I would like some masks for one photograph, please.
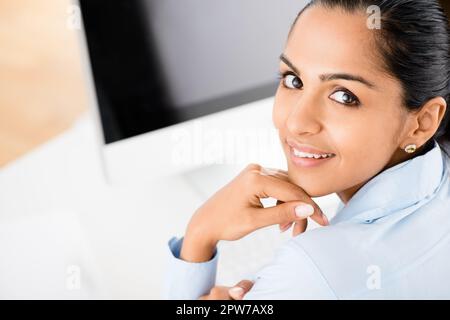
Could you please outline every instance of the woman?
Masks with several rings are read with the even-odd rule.
[[[168,298],[196,299],[208,294],[214,286],[217,259],[216,244],[221,240],[236,240],[262,227],[279,223],[282,231],[293,225],[294,237],[279,249],[273,261],[257,273],[253,286],[243,298],[250,299],[450,298],[450,254],[450,183],[447,165],[448,155],[443,145],[450,140],[448,103],[450,95],[449,29],[447,19],[437,1],[423,0],[313,0],[301,11],[293,25],[280,60],[280,81],[273,110],[273,122],[279,132],[280,140],[287,159],[288,172],[268,170],[254,164],[248,165],[235,179],[215,194],[194,213],[183,239],[174,238],[168,243],[172,253],[166,294]],[[311,198],[336,193],[343,202],[337,214],[330,222]],[[258,198],[269,197],[278,198],[277,207],[263,208]],[[305,232],[308,216],[324,227]],[[224,298],[220,290],[215,290],[214,297]]]

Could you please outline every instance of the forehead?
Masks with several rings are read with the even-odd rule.
[[[328,9],[317,5],[305,10],[299,18],[290,35],[285,48],[285,55],[304,72],[326,73],[331,72],[349,72],[374,76],[382,73],[381,62],[377,57],[373,30],[369,29],[366,24],[367,18],[364,12],[346,13],[339,9]]]

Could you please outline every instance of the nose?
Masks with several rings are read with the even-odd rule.
[[[310,134],[311,135],[316,134],[321,131],[320,116],[320,106],[318,100],[312,96],[308,97],[306,92],[303,92],[302,96],[298,99],[296,104],[293,107],[286,120],[286,127],[293,137],[300,135]]]

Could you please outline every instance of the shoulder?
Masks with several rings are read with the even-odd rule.
[[[288,241],[278,249],[272,261],[257,273],[255,277],[255,284],[246,299],[343,299],[354,296],[358,292],[365,289],[371,266],[377,263],[367,252],[365,246],[359,241],[364,239],[367,225],[352,225],[340,224],[340,225],[317,228],[306,232]]]
[[[249,300],[258,299],[337,299],[336,295],[314,261],[306,252],[297,238],[294,238],[284,244],[277,250],[271,263],[268,264],[255,275],[253,289],[244,297]]]

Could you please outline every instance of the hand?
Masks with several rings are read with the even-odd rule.
[[[292,230],[292,236],[294,237],[302,233],[307,230],[308,221],[307,219],[303,219],[298,221],[285,223],[286,224],[279,224],[279,228],[281,233],[283,233],[289,229],[290,229],[293,224],[294,226]],[[282,203],[284,203],[278,200],[277,200],[277,205]],[[324,214],[324,218],[327,219],[326,216]],[[327,224],[328,224],[328,220],[327,220]]]
[[[236,177],[205,202],[201,207],[197,209],[190,221],[186,231],[180,255],[181,259],[192,262],[202,262],[210,259],[219,240],[237,240],[260,228],[280,223],[282,229],[295,223],[294,232],[299,233],[306,229],[306,218],[309,216],[318,223],[322,225],[327,225],[328,221],[318,206],[303,189],[289,181],[287,172],[279,170],[267,169],[255,164],[250,164]],[[259,199],[272,197],[278,200],[276,206],[265,209]]]
[[[244,296],[253,286],[253,282],[249,280],[242,280],[237,284],[233,287],[220,286],[216,286],[210,290],[210,294],[199,297],[199,300],[242,300]]]

